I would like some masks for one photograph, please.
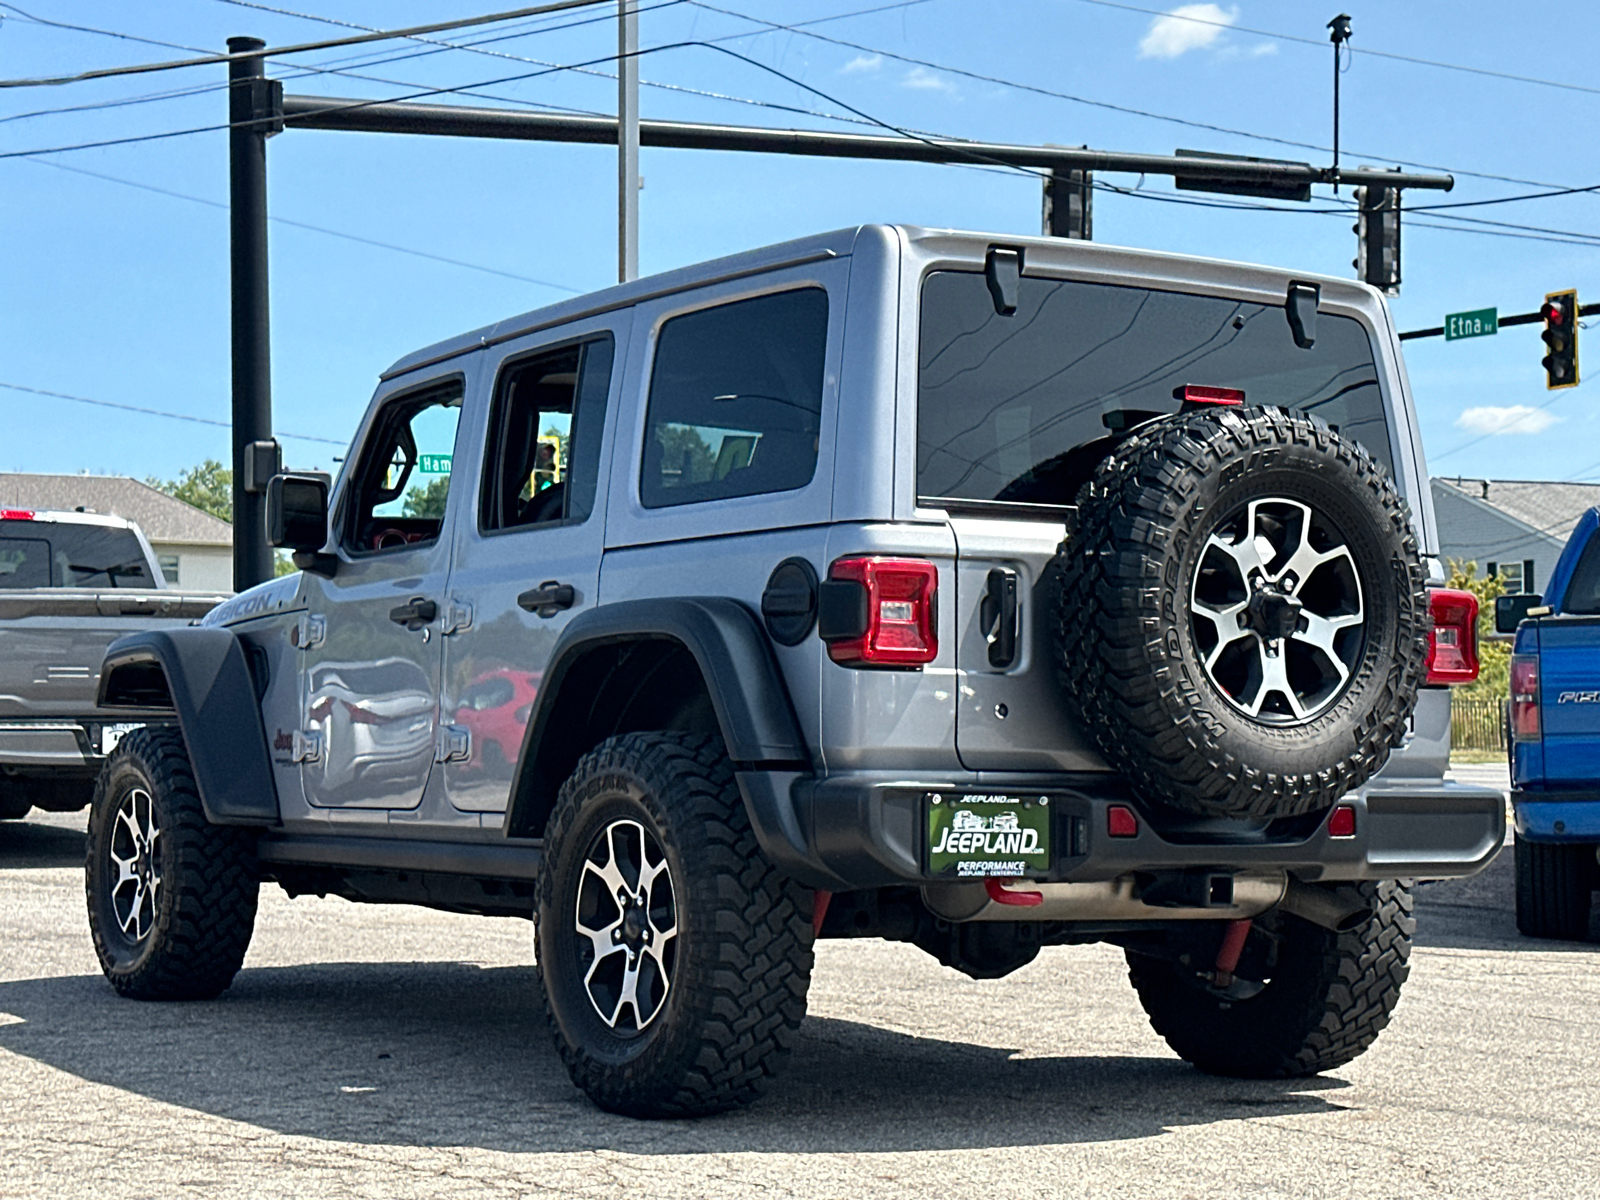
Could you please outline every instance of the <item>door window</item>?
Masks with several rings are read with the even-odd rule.
[[[817,460],[827,332],[827,292],[812,286],[696,311],[664,322],[658,338],[649,392],[646,438],[640,488],[642,505],[652,508],[802,488],[813,478]]]
[[[607,336],[553,350],[509,364],[503,373],[490,426],[490,453],[485,456],[486,472],[480,527],[484,532],[534,526],[583,523],[594,507],[605,406],[614,354],[613,339]]]
[[[355,488],[347,529],[347,545],[352,552],[373,553],[436,542],[443,524],[463,393],[460,379],[447,384],[393,400],[380,411],[353,479]]]

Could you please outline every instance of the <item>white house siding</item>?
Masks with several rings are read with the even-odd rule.
[[[227,592],[232,590],[232,556],[230,547],[151,542],[158,559],[178,558],[178,576],[176,580],[169,579],[169,586],[190,591],[216,591]]]

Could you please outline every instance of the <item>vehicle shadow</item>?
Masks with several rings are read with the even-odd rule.
[[[1516,926],[1514,851],[1509,842],[1486,869],[1468,879],[1437,881],[1418,885],[1414,891],[1417,921],[1416,944],[1420,947],[1438,946],[1459,949],[1488,949],[1504,951],[1581,952],[1596,953],[1600,939],[1600,903],[1593,907],[1588,941],[1576,942],[1529,938],[1521,935]]]
[[[0,1024],[0,1046],[86,1080],[284,1134],[373,1145],[468,1146],[512,1152],[565,1152],[619,1147],[633,1153],[830,1153],[1024,1146],[1151,1137],[1173,1127],[1279,1114],[1317,1114],[1346,1108],[1318,1094],[1348,1086],[1336,1079],[1263,1082],[1209,1079],[1176,1059],[1083,1055],[1017,1059],[1005,1048],[908,1035],[846,1020],[813,1018],[804,1025],[792,1059],[766,1099],[743,1111],[697,1121],[638,1122],[599,1112],[571,1085],[546,1032],[536,977],[531,968],[481,968],[468,964],[366,963],[244,970],[226,997],[211,1003],[159,1004],[121,1000],[99,976],[70,976],[0,984],[0,1012],[21,1019]]]
[[[64,867],[81,867],[85,857],[85,835],[80,821],[76,827],[55,823],[46,823],[36,819],[42,814],[34,814],[26,819],[0,821],[0,870]]]

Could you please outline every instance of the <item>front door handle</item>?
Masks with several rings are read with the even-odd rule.
[[[546,618],[553,617],[558,612],[572,607],[576,601],[576,591],[572,585],[551,580],[543,582],[537,587],[522,592],[517,598],[518,607]]]
[[[437,618],[438,607],[435,601],[416,596],[408,602],[390,609],[389,620],[414,632],[422,629]]]

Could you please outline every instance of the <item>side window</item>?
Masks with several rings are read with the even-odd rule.
[[[355,552],[378,552],[428,544],[438,539],[444,516],[463,393],[461,380],[452,380],[446,385],[394,399],[380,411],[353,478],[354,490],[346,530],[347,547]]]
[[[503,370],[491,419],[480,529],[487,531],[560,523],[579,524],[586,520],[594,508],[606,403],[614,354],[614,342],[610,334],[512,362]]]
[[[828,315],[826,291],[812,287],[745,300],[672,318],[661,326],[650,383],[640,492],[643,506],[652,508],[801,488],[813,478],[817,459]]]

